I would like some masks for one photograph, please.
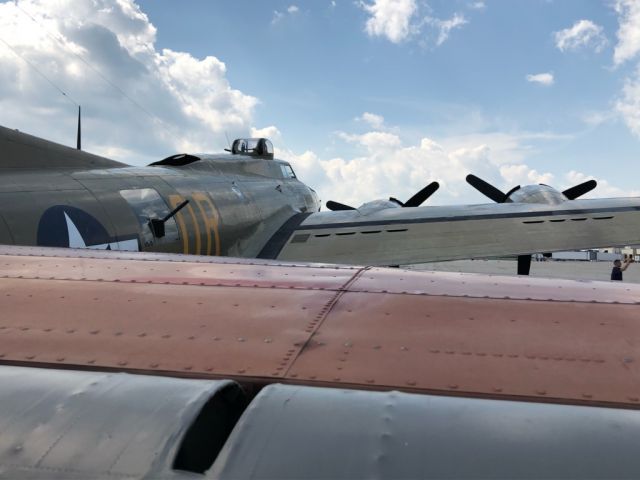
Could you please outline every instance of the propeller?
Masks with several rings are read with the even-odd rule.
[[[389,200],[396,203],[402,207],[415,207],[419,206],[423,203],[438,190],[439,186],[440,186],[438,182],[434,181],[423,188],[405,202],[402,202],[394,197],[390,197]],[[355,208],[351,206],[330,200],[326,204],[327,208],[332,211],[355,210]]]
[[[354,210],[355,210],[355,208],[341,203],[330,200],[326,202],[326,204],[327,208],[332,211]]]
[[[509,200],[511,194],[520,188],[519,184],[508,192],[504,193],[492,185],[476,176],[469,173],[466,178],[466,181],[480,192],[497,203],[504,203]],[[594,189],[597,185],[596,180],[589,180],[565,190],[561,193],[569,200],[573,200],[585,194]],[[529,275],[531,264],[531,254],[527,255],[519,255],[517,258],[517,275]]]
[[[511,194],[520,188],[520,185],[516,186],[506,193],[504,193],[500,190],[487,182],[472,174],[468,174],[466,178],[467,183],[471,185],[486,196],[497,203],[505,203],[509,198]],[[588,180],[563,191],[562,194],[569,200],[573,200],[587,193],[592,190],[597,186],[597,182],[594,180]]]
[[[472,174],[466,176],[466,181],[477,190],[489,198],[497,203],[504,203],[508,198],[509,194],[521,187],[518,186],[511,190],[506,194],[497,188],[487,182]]]
[[[594,180],[589,180],[587,181],[572,187],[562,192],[569,200],[573,200],[587,193],[592,190],[597,186],[597,182]]]
[[[393,197],[389,197],[391,201],[395,201],[403,207],[415,207],[419,206],[423,203],[432,195],[439,189],[439,182],[434,181],[419,191],[415,194],[409,199],[403,203]]]

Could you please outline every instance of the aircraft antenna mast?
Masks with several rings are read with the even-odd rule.
[[[82,106],[78,105],[78,114],[77,135],[77,150],[81,150],[81,107]]]

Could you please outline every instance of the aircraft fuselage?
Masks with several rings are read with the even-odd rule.
[[[10,244],[171,252],[178,253],[253,257],[258,255],[266,239],[270,238],[285,221],[297,213],[319,211],[319,202],[314,192],[296,178],[287,162],[239,156],[218,156],[204,155],[196,162],[182,166],[121,167],[83,170],[75,168],[15,169],[3,172],[3,181],[0,185],[0,243]],[[150,219],[161,219],[186,199],[190,202],[174,216],[165,222],[165,236],[157,237],[149,225]]]

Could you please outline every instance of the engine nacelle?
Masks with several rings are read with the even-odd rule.
[[[507,194],[508,196],[506,202],[544,204],[557,205],[568,200],[568,198],[562,193],[554,188],[544,184],[539,184],[535,185],[526,185],[522,187],[518,187]]]
[[[388,199],[377,199],[363,204],[359,207],[357,209],[361,214],[365,215],[373,213],[384,209],[393,208],[401,208],[402,206],[399,202]]]

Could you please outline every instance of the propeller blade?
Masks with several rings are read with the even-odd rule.
[[[517,275],[529,275],[530,271],[532,256],[530,255],[519,255],[517,259]]]
[[[326,206],[329,210],[334,211],[355,210],[355,208],[341,203],[330,200],[326,202]]]
[[[403,207],[416,207],[421,205],[425,201],[439,189],[439,183],[434,181],[425,187],[415,194],[408,200],[403,204]]]
[[[597,182],[594,180],[589,180],[568,189],[562,192],[569,200],[575,199],[587,193],[592,190],[597,186]]]
[[[483,180],[473,174],[469,174],[466,178],[467,183],[468,183],[480,192],[489,198],[497,203],[504,203],[508,197],[507,195],[495,187]]]

